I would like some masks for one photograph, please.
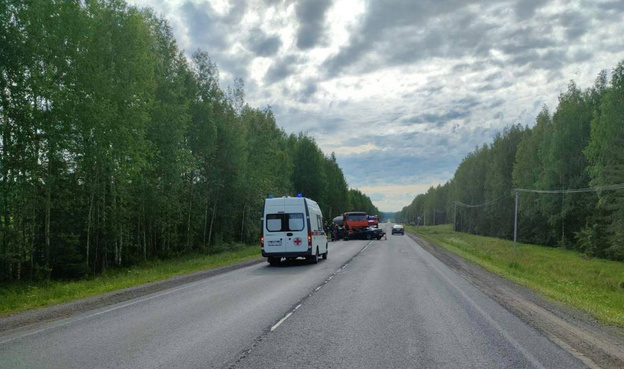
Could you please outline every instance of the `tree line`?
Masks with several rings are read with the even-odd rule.
[[[168,23],[150,10],[131,7],[121,0],[53,1],[8,0],[0,2],[0,202],[0,281],[76,277],[100,273],[112,266],[127,266],[149,259],[171,257],[194,252],[217,252],[229,243],[258,243],[263,199],[270,194],[278,196],[302,194],[319,202],[326,218],[369,204],[371,200],[358,191],[350,190],[333,153],[326,157],[311,136],[288,134],[278,127],[270,107],[263,109],[251,108],[245,101],[243,80],[237,79],[230,88],[221,87],[218,68],[205,51],[197,51],[188,59],[178,47]]]
[[[560,96],[558,104],[553,113],[545,106],[536,118],[536,124],[530,128],[515,124],[496,136],[491,144],[478,147],[464,158],[456,170],[453,178],[444,184],[432,187],[424,194],[419,195],[396,215],[398,221],[415,224],[454,223],[456,230],[476,234],[511,239],[514,231],[514,189],[559,190],[595,188],[597,192],[547,194],[519,193],[518,240],[523,242],[574,249],[592,256],[624,261],[624,190],[599,190],[604,186],[624,184],[624,60],[610,72],[601,71],[592,87],[582,90],[572,81]]]

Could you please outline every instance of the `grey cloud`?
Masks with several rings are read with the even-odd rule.
[[[501,79],[502,77],[502,76],[501,72],[497,72],[490,74],[484,78],[484,81],[490,82],[493,81],[497,81]]]
[[[441,114],[431,113],[425,113],[410,117],[400,120],[404,123],[412,124],[433,123],[438,127],[442,127],[447,123],[453,120],[465,118],[471,115],[471,114],[468,110],[460,111],[455,110],[451,110]]]
[[[612,1],[602,2],[598,4],[598,5],[600,9],[607,11],[624,12],[624,3],[620,0],[610,0]]]
[[[533,17],[537,9],[545,5],[548,2],[541,0],[517,0],[515,8],[515,14],[518,19],[522,20]]]
[[[552,34],[552,27],[549,25],[542,25],[538,27],[526,27],[515,29],[502,35],[501,50],[507,54],[512,55],[516,55],[532,51],[539,49],[543,49],[555,46],[557,43],[553,38],[548,36]]]
[[[570,40],[574,40],[580,37],[586,33],[588,29],[589,21],[586,15],[581,14],[580,12],[574,11],[568,11],[564,13],[557,16],[560,23],[565,29],[566,36]]]
[[[449,137],[444,134],[426,134],[418,133],[400,134],[388,136],[373,136],[343,143],[347,145],[354,145],[371,144],[387,148],[383,151],[375,150],[362,153],[338,155],[338,161],[341,167],[350,169],[346,172],[347,180],[352,186],[381,185],[386,183],[387,178],[392,178],[392,184],[413,184],[431,177],[436,177],[442,182],[449,179],[463,156],[473,148],[473,139],[479,139],[475,142],[482,143],[484,132],[481,128],[467,133],[465,137],[458,134]],[[414,148],[422,148],[415,152]],[[464,138],[472,140],[467,142]],[[370,176],[373,172],[376,176]]]
[[[264,0],[264,3],[269,6],[273,6],[282,4],[285,1],[283,0]]]
[[[232,55],[227,53],[230,46],[230,35],[234,35],[238,29],[247,8],[247,4],[245,0],[233,0],[229,12],[223,15],[218,14],[208,2],[196,4],[196,3],[189,1],[181,5],[179,9],[185,20],[184,24],[187,28],[187,33],[193,50],[200,49],[207,51],[220,70],[224,70],[236,77],[246,78],[248,73],[247,68],[249,60],[241,55]]]
[[[485,92],[495,90],[503,89],[509,87],[513,85],[513,83],[509,81],[504,81],[506,82],[498,83],[499,84],[493,83],[489,83],[477,88],[475,92]],[[502,81],[498,81],[496,82],[500,82]]]
[[[299,60],[296,56],[292,55],[287,56],[274,60],[273,64],[270,66],[265,76],[265,82],[269,85],[282,80],[286,78],[295,72],[297,64]]]
[[[464,109],[470,109],[475,107],[481,104],[480,100],[477,98],[473,96],[468,96],[461,98],[452,100],[453,105],[459,105]]]
[[[476,89],[477,92],[485,92],[489,91],[494,90],[497,88],[494,84],[488,84],[481,86]]]
[[[505,63],[501,61],[486,58],[486,59],[481,60],[470,63],[460,63],[453,66],[452,71],[456,73],[471,72],[480,72],[485,71],[491,69],[495,67],[499,67],[501,68],[505,67]]]
[[[485,35],[494,27],[488,23],[475,21],[476,15],[465,9],[473,1],[451,0],[431,0],[414,2],[410,0],[372,0],[369,5],[364,21],[351,35],[349,43],[336,54],[325,62],[324,66],[329,75],[336,75],[355,64],[360,63],[369,52],[373,52],[385,62],[391,65],[403,64],[433,56],[486,55],[490,48],[484,43]],[[374,69],[376,65],[368,65],[365,69]]]
[[[565,55],[572,42],[586,34],[590,24],[591,11],[586,12],[568,10],[553,16],[535,12],[547,3],[543,1],[518,1],[514,3],[517,16],[532,20],[515,24],[495,25],[486,17],[481,17],[478,11],[466,9],[472,1],[418,1],[396,0],[390,1],[372,0],[363,21],[350,37],[348,44],[324,62],[325,72],[331,77],[347,72],[356,74],[396,65],[404,65],[435,57],[446,59],[470,56],[477,58],[476,62],[456,64],[452,70],[456,72],[473,72],[484,71],[493,66],[502,66],[503,62],[492,57],[490,49],[494,48],[509,56],[512,64],[547,70],[559,68],[568,60]],[[478,2],[482,8],[488,6],[488,0]],[[563,40],[557,30],[562,28],[564,35]]]
[[[531,50],[514,56],[510,61],[511,64],[518,66],[528,66],[529,68],[522,74],[516,74],[518,77],[530,73],[536,69],[551,70],[555,70],[561,68],[568,61],[568,57],[566,51],[561,49],[558,50],[552,49],[540,54],[536,50]]]
[[[300,49],[309,49],[314,47],[319,44],[322,40],[324,32],[325,14],[331,4],[331,0],[299,0],[295,8],[298,21],[299,21],[299,29],[297,35],[297,47]]]
[[[271,56],[275,55],[278,51],[282,44],[281,39],[277,35],[273,35],[269,36],[260,29],[256,28],[251,31],[247,43],[248,47],[255,55],[265,57]]]
[[[206,3],[204,7],[191,2],[187,2],[181,6],[181,10],[185,18],[190,31],[189,33],[193,39],[193,43],[197,45],[222,48],[226,46],[225,39],[219,34],[218,29],[219,18],[215,15],[214,11],[209,3]]]
[[[583,62],[590,60],[593,56],[594,54],[589,50],[578,50],[574,52],[573,52],[572,56],[569,59],[576,63]]]
[[[305,82],[303,87],[299,92],[298,96],[298,100],[302,102],[309,102],[313,95],[317,92],[318,88],[317,83],[315,80],[310,79]]]
[[[510,123],[534,124],[535,116],[543,104],[556,105],[556,92],[562,78],[582,78],[590,68],[609,68],[595,63],[622,57],[624,45],[618,37],[608,37],[621,30],[624,12],[624,1],[580,0],[573,6],[549,6],[549,0],[367,0],[365,12],[350,29],[347,43],[318,69],[319,65],[306,65],[305,52],[324,43],[330,1],[236,0],[226,14],[218,12],[208,2],[196,4],[194,0],[181,5],[168,5],[175,32],[185,32],[180,39],[186,49],[205,49],[225,74],[245,77],[251,61],[256,56],[270,57],[270,67],[259,86],[255,78],[246,80],[246,90],[251,106],[272,105],[279,125],[287,132],[306,131],[315,136],[327,151],[334,150],[351,186],[428,183],[438,179],[442,183],[451,176],[461,159],[476,146],[490,141],[494,134]],[[387,80],[376,92],[370,71],[397,67],[381,76],[391,78],[404,71],[407,78],[395,84],[393,93],[382,96]],[[245,12],[265,11],[276,6],[275,34],[250,29],[263,17]],[[352,154],[344,153],[346,147],[366,148],[369,143],[383,150]],[[295,26],[293,42],[276,36],[289,31]],[[342,93],[352,89],[362,89],[364,97]],[[351,78],[337,79],[325,84],[326,78],[349,74]],[[335,86],[328,91],[323,91],[322,86]],[[291,6],[294,14],[284,11]],[[275,96],[285,90],[285,96]]]
[[[556,70],[562,68],[567,61],[567,53],[563,50],[548,50],[547,52],[541,55],[534,55],[534,59],[530,61],[530,65],[533,69]]]
[[[275,116],[280,118],[280,124],[287,125],[290,132],[312,132],[318,134],[331,134],[339,131],[346,121],[344,117],[329,116],[328,114],[315,111],[304,110],[299,108],[286,106],[277,102],[272,107]]]
[[[496,108],[504,104],[504,100],[500,99],[498,99],[491,103],[488,107],[491,109]]]

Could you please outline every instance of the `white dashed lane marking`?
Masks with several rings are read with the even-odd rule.
[[[270,328],[270,332],[272,332],[276,329],[294,313],[298,309],[303,305],[305,299],[309,298],[316,292],[320,290],[323,285],[328,283],[335,275],[343,270],[348,266],[350,262],[367,249],[367,248],[372,242],[371,240],[365,247],[358,252],[355,256],[345,263],[342,267],[337,270],[325,280],[323,284],[319,286],[302,300],[298,304],[294,309],[289,312],[275,324]]]

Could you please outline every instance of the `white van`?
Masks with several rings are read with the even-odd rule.
[[[272,265],[277,265],[282,258],[293,259],[304,256],[307,260],[317,263],[320,255],[326,260],[328,256],[328,242],[323,227],[323,220],[322,213],[317,203],[310,199],[299,196],[293,197],[269,198],[265,200],[262,222],[262,236],[261,240],[262,256],[268,258],[268,262]]]

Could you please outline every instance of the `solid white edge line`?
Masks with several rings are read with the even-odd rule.
[[[530,362],[532,366],[536,368],[545,369],[538,359],[536,358],[516,340],[484,310],[465,292],[436,267],[433,264],[431,267],[471,305],[489,324],[500,334],[517,350]]]
[[[271,327],[270,331],[272,332],[276,329],[287,319],[294,313],[292,312],[290,312],[279,321],[272,327]]]

